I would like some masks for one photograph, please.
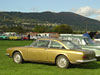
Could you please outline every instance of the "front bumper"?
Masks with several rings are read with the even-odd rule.
[[[11,57],[9,53],[6,53],[6,56]]]
[[[78,63],[85,63],[94,61],[98,60],[95,58],[94,59],[88,60],[79,60],[75,61]]]
[[[6,56],[9,56],[9,53],[6,53]]]

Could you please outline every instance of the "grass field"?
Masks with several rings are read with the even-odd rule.
[[[31,41],[11,41],[7,40],[9,41],[6,40],[2,41],[4,40],[0,40],[0,75],[100,75],[100,61],[96,61],[91,63],[78,65],[73,65],[69,67],[71,68],[67,69],[61,69],[59,68],[55,65],[47,64],[31,63],[29,62],[21,64],[17,64],[13,62],[12,58],[9,58],[5,55],[6,51],[7,48],[17,46],[22,46],[27,45],[33,42]]]

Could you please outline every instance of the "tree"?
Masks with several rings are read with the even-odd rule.
[[[45,32],[49,32],[50,28],[46,26],[42,26],[44,25],[40,26],[35,26],[34,28],[34,32],[38,32],[41,33]]]
[[[26,29],[25,29],[21,26],[12,26],[8,28],[8,31],[11,32],[24,33],[30,30]]]
[[[1,31],[6,32],[8,29],[8,27],[6,26],[1,26],[0,29]]]
[[[59,25],[53,28],[53,31],[59,33],[72,33],[73,31],[71,27],[70,26],[66,24],[61,24],[63,25]]]

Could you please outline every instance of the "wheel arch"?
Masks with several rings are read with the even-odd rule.
[[[12,53],[12,58],[15,52],[19,52],[21,55],[23,59],[23,55],[21,51],[19,50],[14,50]]]
[[[58,57],[62,55],[63,56],[65,56],[69,61],[70,64],[70,61],[67,55],[65,54],[58,54],[55,59],[55,63],[56,65],[56,61]]]

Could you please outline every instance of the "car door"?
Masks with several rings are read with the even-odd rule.
[[[58,54],[62,53],[60,52],[66,48],[59,43],[60,42],[55,41],[51,41],[48,49],[47,48],[48,55],[48,59],[46,59],[50,62],[55,61],[55,58]]]
[[[37,40],[35,44],[34,44],[29,48],[28,49],[28,56],[29,60],[34,61],[46,61],[47,57],[47,53],[46,49],[48,48],[49,41],[47,40],[38,40],[38,42]],[[32,48],[32,46],[33,46],[33,47]]]

